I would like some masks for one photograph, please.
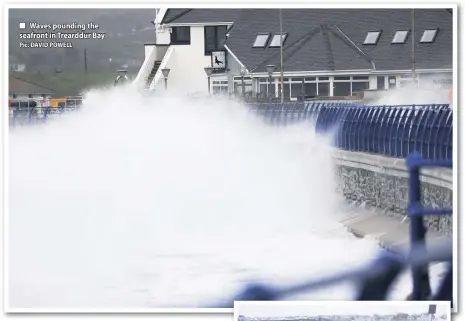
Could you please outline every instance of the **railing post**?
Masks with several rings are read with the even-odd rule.
[[[423,216],[419,212],[421,205],[420,169],[419,164],[421,157],[419,153],[416,152],[407,157],[407,164],[409,175],[409,204],[407,210],[407,214],[410,219],[410,243],[411,247],[415,246],[422,250],[426,251],[425,237],[426,235],[426,228],[423,221]],[[413,286],[412,292],[409,297],[410,300],[424,300],[431,295],[431,291],[429,279],[428,266],[412,267],[412,276]]]

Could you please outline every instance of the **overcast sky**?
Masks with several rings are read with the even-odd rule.
[[[371,314],[384,314],[407,313],[411,314],[428,312],[428,307],[431,302],[415,302],[403,301],[399,302],[389,301],[376,302],[366,301],[328,302],[309,301],[297,302],[283,301],[273,302],[269,301],[267,302],[235,302],[235,309],[237,309],[237,313],[249,317],[266,317],[293,316],[332,315],[357,314],[373,315]],[[446,314],[451,305],[447,302],[434,302],[437,306],[436,315]]]

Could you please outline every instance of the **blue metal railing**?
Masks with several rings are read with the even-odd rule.
[[[407,300],[436,300],[453,302],[453,248],[451,240],[435,242],[426,249],[425,241],[426,228],[422,220],[425,215],[436,214],[452,215],[452,208],[432,209],[423,207],[420,202],[420,187],[419,168],[438,166],[452,168],[452,160],[437,161],[425,160],[416,152],[407,158],[407,166],[409,170],[409,206],[406,214],[410,219],[410,247],[407,251],[399,249],[388,252],[384,252],[370,264],[348,271],[314,280],[305,281],[286,286],[276,286],[264,284],[249,284],[241,293],[230,299],[213,306],[220,308],[232,308],[234,301],[257,301],[279,300],[289,296],[309,291],[313,291],[339,283],[350,281],[356,282],[360,287],[355,300],[386,300],[390,287],[402,271],[409,267],[412,271],[412,291]],[[448,268],[446,274],[442,279],[436,293],[431,293],[428,269],[428,264],[434,262],[448,262]]]
[[[9,123],[11,127],[22,125],[28,125],[42,123],[47,121],[50,116],[55,115],[60,115],[64,113],[69,111],[73,111],[79,109],[79,106],[62,106],[58,107],[45,106],[41,107],[9,107]]]
[[[414,152],[419,152],[424,159],[452,159],[452,121],[453,113],[448,104],[415,105],[395,105],[369,106],[356,103],[332,102],[298,102],[296,103],[276,103],[254,104],[249,105],[249,111],[263,117],[268,124],[285,126],[300,121],[311,121],[315,126],[315,131],[320,134],[330,133],[334,135],[334,145],[339,148],[352,151],[374,153],[394,157],[405,157]]]

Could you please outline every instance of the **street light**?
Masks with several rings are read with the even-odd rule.
[[[126,74],[127,74],[127,70],[125,69],[119,69],[121,70],[117,70],[117,76],[115,80],[114,85],[115,86],[119,84],[122,84],[128,81],[128,78]]]
[[[208,90],[209,96],[211,92],[210,79],[214,68],[212,67],[205,67],[204,69],[207,75],[208,79]]]
[[[240,71],[241,78],[242,94],[243,98],[245,95],[245,89],[244,78],[247,72],[246,68],[245,67],[241,67],[239,73]]]
[[[165,86],[165,90],[167,90],[167,84],[168,76],[170,72],[170,69],[168,68],[164,68],[162,69],[161,69],[164,79]]]
[[[267,65],[266,68],[267,71],[269,76],[268,94],[269,98],[270,96],[271,90],[270,90],[272,78],[272,75],[276,67],[275,65]]]

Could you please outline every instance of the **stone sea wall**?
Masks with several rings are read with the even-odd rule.
[[[334,157],[337,169],[337,190],[347,199],[367,207],[373,207],[383,210],[378,212],[401,219],[405,219],[405,213],[408,203],[408,175],[404,160],[362,153],[335,150]],[[434,168],[421,171],[421,182],[422,204],[432,207],[453,207],[452,169],[443,168]],[[452,232],[452,217],[448,215],[429,215],[424,218],[426,226],[433,230],[449,236]]]

